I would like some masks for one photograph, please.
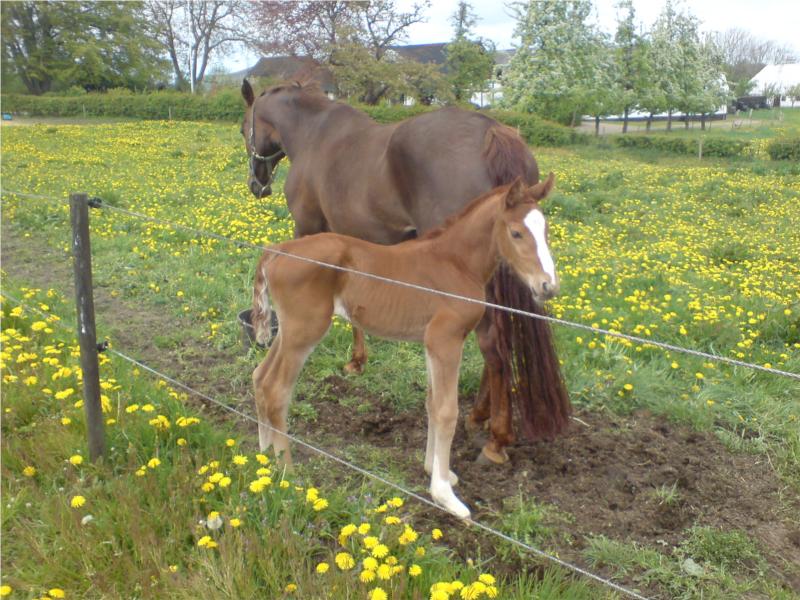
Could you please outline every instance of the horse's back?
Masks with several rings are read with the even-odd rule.
[[[473,199],[501,184],[510,183],[517,175],[532,183],[538,182],[538,170],[535,160],[525,144],[513,130],[480,113],[452,107],[438,110],[411,118],[398,124],[392,135],[387,152],[388,165],[396,187],[400,192],[406,209],[411,215],[420,234],[439,225],[446,219],[459,211]]]

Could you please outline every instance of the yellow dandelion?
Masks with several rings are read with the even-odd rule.
[[[359,575],[359,580],[363,583],[369,583],[375,580],[376,576],[375,571],[371,570],[363,570]]]
[[[70,505],[73,508],[79,508],[85,505],[86,501],[85,496],[77,495],[71,498]]]
[[[59,588],[53,588],[48,591],[48,595],[52,598],[58,599],[62,599],[66,597],[65,591]]]
[[[336,554],[335,558],[335,562],[338,568],[343,571],[352,569],[355,565],[355,561],[351,554],[345,552],[341,552]]]
[[[160,459],[159,459],[155,457],[153,458],[152,458],[148,461],[147,466],[152,469],[154,469],[160,465],[161,463]]]
[[[422,574],[422,569],[419,565],[415,564],[413,564],[409,567],[408,572],[410,577],[416,577]]]
[[[286,585],[284,589],[285,593],[293,593],[298,589],[296,584],[292,583],[290,583]]]
[[[81,464],[82,464],[83,460],[84,460],[82,456],[78,454],[74,455],[73,455],[69,458],[69,462],[73,465],[77,466]]]
[[[321,563],[317,564],[316,569],[315,569],[318,574],[323,574],[327,573],[330,567],[328,563],[326,562],[319,562]]]
[[[367,556],[363,561],[363,568],[366,570],[371,570],[373,571],[377,569],[378,563],[376,559],[371,556]]]
[[[313,505],[313,509],[318,512],[323,510],[329,506],[329,503],[327,499],[321,498],[317,500],[316,500]]]
[[[441,530],[437,528],[436,528],[432,530],[431,535],[433,540],[438,540],[442,538],[443,534]]]
[[[3,585],[1,586],[0,587],[0,597],[4,597],[9,595],[13,592],[13,588],[11,586],[7,585]]]
[[[379,587],[371,589],[368,595],[368,600],[387,600],[388,596],[385,590]]]
[[[236,440],[231,438],[227,438],[229,439],[226,439],[225,443],[227,447],[231,447],[235,446],[236,442]]]
[[[387,564],[383,564],[378,567],[376,573],[378,578],[382,580],[386,580],[390,579],[392,575],[392,571],[391,567]]]
[[[22,472],[24,476],[29,477],[34,477],[36,474],[36,468],[32,466],[26,466],[23,470]]]
[[[248,460],[247,456],[241,455],[235,455],[232,460],[235,465],[239,466],[243,466],[247,464]]]
[[[234,528],[238,528],[242,523],[241,519],[237,518],[231,518],[229,522],[230,526]]]
[[[372,550],[372,555],[377,558],[383,558],[387,556],[389,552],[389,548],[383,544],[377,544]]]

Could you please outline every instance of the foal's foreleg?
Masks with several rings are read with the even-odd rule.
[[[430,376],[431,390],[429,409],[429,427],[433,433],[430,493],[433,499],[453,514],[461,518],[468,518],[471,512],[454,494],[450,479],[450,453],[458,416],[457,389],[463,339],[458,337],[442,338],[429,331],[432,335],[426,334],[426,360]]]

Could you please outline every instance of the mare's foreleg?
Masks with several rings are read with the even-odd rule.
[[[425,341],[426,351],[426,360],[431,388],[428,410],[429,418],[429,435],[428,454],[432,454],[430,491],[432,498],[450,512],[460,518],[468,518],[471,512],[454,494],[450,478],[450,453],[457,422],[458,412],[457,392],[459,371],[464,338],[447,331],[447,321],[443,322],[444,327],[437,327],[435,320],[428,328]]]
[[[477,401],[467,421],[468,429],[477,429],[488,417],[490,437],[483,447],[480,458],[484,458],[496,464],[503,464],[509,460],[505,447],[514,442],[512,422],[512,413],[507,379],[504,375],[504,370],[507,366],[503,364],[503,358],[498,349],[498,332],[493,320],[492,309],[488,309],[476,330],[480,350],[486,362]]]
[[[360,328],[352,326],[353,336],[353,347],[351,360],[344,366],[344,370],[349,373],[362,374],[367,361],[367,355],[364,331]]]

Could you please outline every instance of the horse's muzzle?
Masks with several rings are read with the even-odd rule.
[[[262,198],[267,197],[271,195],[271,185],[264,186],[254,179],[249,180],[249,187],[252,194],[257,198]]]

